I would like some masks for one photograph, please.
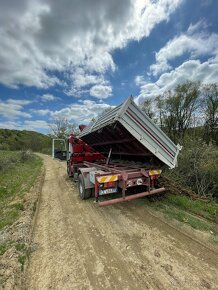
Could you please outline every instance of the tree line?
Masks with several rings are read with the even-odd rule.
[[[194,128],[201,128],[202,139],[207,143],[213,142],[218,145],[218,83],[205,84],[203,85],[199,82],[192,82],[188,81],[182,84],[178,84],[174,90],[170,90],[161,95],[160,95],[155,98],[146,98],[142,105],[142,110],[159,125],[162,130],[175,142],[183,144],[187,132],[193,131]]]

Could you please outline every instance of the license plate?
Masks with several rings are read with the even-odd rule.
[[[109,188],[107,189],[100,189],[99,191],[99,195],[103,195],[117,192],[117,188]]]

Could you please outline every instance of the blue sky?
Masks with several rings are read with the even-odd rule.
[[[74,124],[87,123],[108,107],[118,105],[130,95],[134,95],[136,103],[141,104],[145,98],[154,97],[174,87],[179,83],[189,80],[199,80],[203,83],[218,82],[218,22],[217,18],[218,0],[122,0],[118,1],[94,0],[79,1],[37,0],[12,0],[0,1],[0,128],[33,130],[45,133],[49,132],[48,123],[58,116],[64,117]]]

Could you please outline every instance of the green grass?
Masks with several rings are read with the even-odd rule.
[[[2,244],[0,244],[0,255],[3,255],[7,250],[9,248],[14,245],[18,253],[18,259],[17,257],[19,264],[20,262],[21,267],[21,271],[25,270],[24,269],[24,265],[26,260],[29,255],[29,251],[25,244],[23,243],[9,241]]]
[[[187,196],[177,195],[170,194],[165,197],[164,202],[165,204],[172,205],[176,206],[182,209],[198,215],[199,216],[201,216],[209,221],[218,222],[218,205],[215,201],[211,201],[193,200]]]
[[[24,265],[27,258],[29,254],[29,252],[25,244],[23,243],[17,243],[15,246],[16,250],[19,252],[18,261],[21,265],[21,269],[23,272],[24,268]]]
[[[1,151],[0,149],[0,230],[6,226],[8,226],[14,223],[14,221],[18,219],[21,213],[25,208],[24,194],[28,192],[34,183],[38,175],[40,174],[42,165],[42,161],[39,157],[32,154],[31,153],[27,154],[21,152]]]
[[[15,247],[17,251],[26,252],[26,247],[24,243],[17,243],[15,246]]]
[[[3,255],[7,249],[7,244],[6,243],[2,243],[1,245],[0,243],[0,255]]]
[[[6,241],[0,244],[0,256],[4,254],[9,248],[13,246],[14,242],[12,241]]]
[[[203,201],[199,200],[194,201],[186,196],[181,196],[170,194],[172,195],[167,195],[160,200],[153,198],[147,199],[147,205],[158,211],[162,212],[168,219],[174,219],[187,224],[191,226],[192,228],[203,231],[210,232],[211,238],[214,242],[218,242],[218,232],[217,228],[215,224],[217,220],[217,211],[218,207],[217,203],[213,202],[207,203]]]
[[[24,265],[27,258],[27,255],[23,254],[25,255],[19,255],[18,257],[18,261],[21,265],[21,271],[24,271]]]

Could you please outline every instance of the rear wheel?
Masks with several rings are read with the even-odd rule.
[[[78,178],[78,186],[80,197],[83,200],[90,198],[91,194],[91,189],[86,189],[85,186],[84,180],[82,175],[80,174]]]

